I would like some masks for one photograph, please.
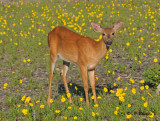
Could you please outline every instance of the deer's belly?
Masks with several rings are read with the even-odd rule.
[[[72,62],[76,63],[77,61],[77,57],[74,56],[70,54],[58,54],[59,58],[63,60],[68,62]]]

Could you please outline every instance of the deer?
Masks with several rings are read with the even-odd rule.
[[[88,93],[89,89],[87,76],[88,77],[89,75],[89,79],[92,91],[94,98],[94,103],[98,105],[98,102],[96,94],[95,71],[96,66],[97,66],[100,61],[106,54],[113,41],[114,35],[114,33],[118,31],[122,27],[123,23],[124,22],[120,20],[114,24],[113,28],[103,28],[97,23],[92,21],[91,24],[92,27],[95,32],[98,32],[102,34],[102,38],[100,41],[96,41],[92,38],[81,35],[70,30],[63,26],[58,26],[48,33],[48,42],[50,54],[50,64],[49,85],[48,97],[47,102],[50,107],[51,91],[51,86],[53,78],[53,74],[55,66],[56,61],[58,57],[62,59],[63,63],[62,68],[60,74],[62,81],[63,81],[66,92],[69,93],[69,90],[66,77],[67,72],[70,65],[70,62],[74,63],[78,65],[80,69],[82,81],[83,83],[86,101],[86,106],[89,107],[89,100]],[[71,96],[70,98],[69,96],[69,103],[73,103]],[[88,71],[88,76],[87,74]]]

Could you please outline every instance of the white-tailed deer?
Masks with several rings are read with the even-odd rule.
[[[104,57],[109,47],[112,43],[114,35],[114,33],[120,29],[123,24],[123,22],[121,21],[117,21],[119,22],[115,23],[113,28],[101,28],[100,25],[95,22],[91,22],[92,27],[96,32],[100,32],[102,35],[102,39],[98,42],[88,37],[85,37],[74,32],[62,26],[57,27],[50,32],[49,31],[48,38],[48,42],[50,50],[50,64],[51,68],[49,78],[49,91],[47,103],[50,105],[51,89],[51,85],[53,77],[53,73],[57,56],[58,56],[63,60],[63,64],[62,69],[60,74],[64,84],[65,90],[69,93],[68,85],[67,84],[66,75],[70,62],[76,63],[79,66],[84,87],[85,94],[86,98],[86,105],[89,107],[88,91],[89,87],[88,88],[87,70],[88,72],[89,78],[94,98],[94,103],[98,103],[96,95],[95,85],[96,87],[95,80],[95,69],[100,60]],[[72,100],[70,96],[69,99],[70,103],[72,103]]]

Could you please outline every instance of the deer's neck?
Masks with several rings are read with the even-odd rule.
[[[98,45],[99,55],[102,55],[100,57],[101,59],[106,55],[107,51],[109,48],[104,42],[102,39],[98,42],[97,47]]]

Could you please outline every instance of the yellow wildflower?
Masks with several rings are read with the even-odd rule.
[[[20,80],[19,83],[22,83],[23,81],[24,80]]]
[[[114,114],[117,115],[118,113],[117,109],[115,112],[114,110]]]
[[[38,101],[37,99],[36,103],[40,103],[39,99]]]
[[[153,96],[148,92],[148,94],[151,98]]]
[[[126,117],[128,119],[129,119],[133,116],[131,114],[127,114]]]
[[[153,58],[155,59],[153,60],[155,63],[159,61],[158,60],[157,58]]]
[[[55,110],[55,113],[60,113],[62,111],[58,110]]]
[[[81,103],[83,100],[83,98],[80,98]]]
[[[144,104],[144,107],[148,107],[148,103],[146,101]]]
[[[25,101],[25,103],[30,103],[28,102],[32,99],[29,97],[27,97]]]
[[[137,57],[133,58],[137,61]]]
[[[3,87],[3,89],[6,89],[6,87]]]
[[[145,101],[145,99],[142,95],[142,100]]]
[[[68,106],[68,109],[72,109],[72,107],[70,106]]]
[[[149,117],[152,118],[154,117],[154,113],[152,112],[150,112]]]
[[[64,116],[64,119],[67,120],[67,116]]]
[[[119,96],[119,100],[122,102],[126,101],[125,100],[123,96]]]
[[[91,99],[94,99],[94,96],[92,96]]]
[[[130,43],[128,42],[125,44],[128,46],[130,46]]]
[[[122,77],[118,77],[117,80],[120,80],[121,78]]]
[[[98,96],[97,99],[101,99],[101,96]]]
[[[68,98],[72,96],[71,95],[70,93],[67,93],[67,96]]]
[[[147,86],[146,84],[145,89],[148,90],[149,88],[148,84]]]
[[[24,96],[20,99],[23,101],[25,100],[26,96]]]
[[[74,120],[77,120],[77,116],[74,116]]]
[[[50,103],[53,103],[53,99],[50,99]]]
[[[135,82],[131,77],[130,80],[133,85]]]
[[[115,83],[112,85],[117,86],[117,84]]]
[[[108,90],[105,86],[104,88],[104,92],[108,92]]]
[[[79,110],[83,110],[83,108],[81,107],[79,107]]]
[[[110,90],[111,93],[114,93],[114,90]]]
[[[23,62],[26,63],[26,60],[24,58]]]
[[[97,115],[99,115],[98,111],[96,114]]]
[[[144,82],[144,80],[142,80],[139,82],[143,84]]]
[[[140,89],[143,90],[144,90],[144,86],[141,86]]]
[[[40,105],[40,108],[44,108],[44,105]]]
[[[132,93],[135,94],[136,94],[136,89],[134,88],[132,88]]]
[[[4,87],[7,87],[9,85],[6,83],[4,83]]]
[[[77,86],[75,86],[75,90],[78,90]]]
[[[71,86],[72,86],[72,83],[68,84]]]
[[[22,112],[24,115],[27,115],[28,111],[27,109],[23,109]]]
[[[112,52],[112,49],[109,49],[109,52]]]
[[[131,107],[131,104],[128,104],[128,107]]]
[[[102,35],[100,35],[99,38],[100,41],[102,39]]]
[[[117,112],[119,109],[119,107],[116,107]]]
[[[33,104],[33,103],[29,103],[29,104],[32,108]]]
[[[83,22],[81,26],[84,26],[86,24],[84,23]]]
[[[65,102],[66,100],[62,95],[61,102]]]
[[[43,44],[41,43],[40,41],[38,44],[39,46]]]
[[[28,59],[27,58],[27,62],[30,62],[32,60]]]
[[[98,104],[95,104],[94,107],[98,107]]]
[[[95,112],[92,112],[92,116],[94,117],[95,116]]]
[[[144,57],[146,54],[147,53],[143,53]]]
[[[126,86],[124,90],[126,91],[128,88]]]

